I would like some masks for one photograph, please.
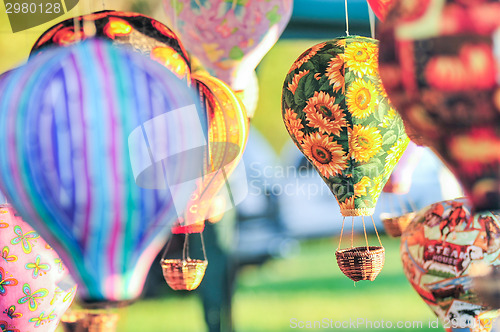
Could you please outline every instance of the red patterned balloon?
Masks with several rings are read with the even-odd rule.
[[[424,1],[400,0],[389,14],[385,23],[380,26],[380,74],[390,99],[402,116],[408,134],[416,143],[430,146],[445,162],[462,184],[477,211],[500,210],[500,102],[500,54],[498,50],[500,42],[500,3],[496,0],[469,1],[465,0],[430,0]]]

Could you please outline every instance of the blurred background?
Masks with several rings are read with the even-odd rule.
[[[290,331],[291,320],[308,321],[327,319],[343,321],[351,319],[421,322],[423,329],[415,325],[414,331],[434,330],[428,325],[435,317],[404,277],[399,256],[399,240],[381,236],[386,252],[386,265],[376,281],[355,284],[342,274],[336,264],[335,256],[342,220],[337,203],[327,187],[291,141],[281,119],[281,91],[284,78],[294,60],[306,49],[320,42],[345,34],[344,0],[295,0],[292,19],[281,39],[257,67],[260,94],[244,160],[247,179],[234,178],[230,181],[248,181],[248,194],[245,200],[234,209],[226,213],[222,221],[206,228],[205,235],[209,264],[205,278],[198,290],[191,292],[175,292],[170,290],[163,279],[158,261],[153,265],[143,299],[129,307],[117,310],[120,314],[119,331],[225,331],[233,329],[244,332],[267,331]],[[103,9],[128,10],[140,12],[165,22],[160,1],[144,0],[82,0],[71,12],[46,24],[13,34],[2,3],[0,7],[0,73],[24,62],[38,36],[57,21]],[[382,194],[373,219],[383,235],[380,213],[400,213],[422,208],[436,201],[458,197],[462,192],[454,179],[432,152],[426,150],[414,173],[411,191],[407,195]],[[370,36],[368,8],[365,0],[349,0],[350,34]],[[363,243],[361,221],[356,219],[354,226],[359,235],[355,236],[354,243]],[[377,242],[370,225],[370,243]],[[193,247],[197,246],[197,239],[193,239]]]

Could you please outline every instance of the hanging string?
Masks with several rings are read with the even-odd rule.
[[[345,0],[345,6],[346,22],[346,35],[349,36],[349,24],[348,13],[348,9],[347,0]]]
[[[102,10],[106,9],[105,8],[104,0],[101,1],[102,5]]]
[[[200,232],[201,241],[203,254],[204,255],[204,259],[206,262],[207,258],[206,253],[204,240],[203,233],[204,232]]]
[[[382,245],[377,229],[374,221],[373,216],[371,216],[372,222],[377,236],[380,246],[382,246]]]
[[[188,233],[186,233],[185,236],[183,250],[182,258],[184,262],[186,259],[186,253],[188,246]]]
[[[352,216],[352,220],[351,224],[352,222],[351,237],[351,248],[355,247],[353,246],[353,242],[354,226],[354,216]]]
[[[373,11],[369,5],[368,4],[369,20],[370,24],[371,38],[375,39],[375,25],[376,21],[375,20],[375,15]]]
[[[412,210],[412,212],[416,212],[417,210],[416,206],[414,202],[411,198],[412,197],[408,197],[408,202]]]
[[[367,251],[371,251],[369,249],[369,246],[367,236],[365,224],[364,220],[364,216],[362,216],[362,219],[364,232],[366,243]]]
[[[168,251],[169,250],[171,245],[173,241],[172,242],[172,237],[167,243],[167,245],[166,245],[162,255],[162,259],[166,259],[166,255]]]
[[[339,243],[337,250],[339,250],[341,246],[341,244],[343,233],[345,218],[344,216],[343,218],[341,232],[340,236]]]

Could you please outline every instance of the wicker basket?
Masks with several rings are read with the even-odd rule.
[[[416,215],[415,211],[410,213],[407,213],[401,216],[396,217],[392,217],[391,215],[386,214],[382,214],[381,217],[386,232],[389,236],[394,237],[400,237],[404,231]]]
[[[85,311],[72,311],[64,314],[61,319],[61,324],[65,332],[112,332],[116,330],[119,315],[115,313]]]
[[[337,262],[340,269],[345,275],[354,281],[367,280],[373,281],[383,268],[385,260],[385,251],[384,247],[378,246],[370,246],[368,251],[367,247],[354,247],[346,249],[341,249],[336,251]]]
[[[174,290],[193,290],[197,288],[201,282],[203,278],[208,264],[208,260],[185,259],[187,260],[177,259],[162,259],[161,264],[164,277],[168,285]]]

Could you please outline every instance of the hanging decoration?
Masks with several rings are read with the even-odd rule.
[[[460,181],[472,203],[475,210],[479,212],[500,209],[500,158],[497,152],[500,142],[500,118],[499,51],[500,3],[494,0],[476,1],[455,0],[443,2],[436,0],[417,2],[410,0],[401,0],[395,6],[379,29],[380,43],[380,70],[384,85],[396,108],[401,114],[411,139],[420,144],[427,145],[439,155]]]
[[[401,257],[405,274],[413,287],[439,318],[443,322],[447,322],[448,330],[473,331],[490,331],[493,325],[493,319],[498,316],[498,311],[487,308],[472,287],[470,271],[475,264],[482,263],[496,266],[500,264],[500,216],[496,213],[483,213],[471,215],[470,208],[464,199],[436,203],[420,211],[402,235],[401,248]]]
[[[202,0],[198,1],[186,0],[164,0],[165,11],[170,26],[177,32],[186,48],[194,55],[199,58],[204,67],[213,75],[225,82],[238,93],[248,93],[242,91],[252,89],[251,84],[255,69],[265,55],[269,51],[279,38],[291,17],[293,6],[293,0],[250,1],[246,0]]]
[[[89,38],[98,38],[112,41],[114,45],[120,45],[131,48],[149,57],[165,66],[186,82],[190,83],[190,63],[188,55],[175,33],[163,24],[151,18],[141,14],[132,12],[124,12],[105,10],[68,19],[53,26],[44,32],[35,43],[31,51],[31,57],[51,47],[68,46]]]
[[[58,255],[30,225],[22,220],[10,205],[2,204],[0,208],[0,244],[1,248],[0,271],[0,328],[4,331],[10,332],[33,331],[50,332],[55,331],[62,316],[72,303],[78,288],[69,276],[67,269]]]
[[[190,88],[167,69],[148,58],[99,40],[90,39],[68,47],[47,50],[0,81],[0,147],[5,153],[0,156],[1,189],[16,208],[58,252],[79,284],[79,296],[85,303],[109,306],[115,302],[133,300],[139,296],[151,264],[167,238],[171,224],[186,205],[191,193],[180,185],[193,174],[186,165],[201,166],[207,143],[197,100]]]
[[[394,167],[405,150],[409,140],[405,133],[403,123],[390,103],[380,82],[378,74],[378,45],[375,39],[353,36],[339,38],[313,46],[302,54],[293,64],[284,82],[282,98],[282,113],[286,128],[295,144],[311,163],[326,183],[338,201],[343,216],[372,216],[377,200]],[[370,247],[366,246],[337,251],[337,256],[342,270],[354,280],[373,280],[383,266],[384,247]],[[366,262],[368,272],[364,273],[356,266],[361,261]],[[344,254],[348,256],[345,266],[341,261]],[[353,276],[355,270],[362,274]]]

